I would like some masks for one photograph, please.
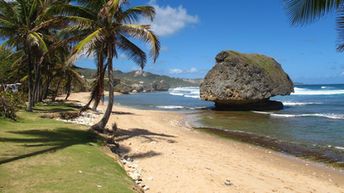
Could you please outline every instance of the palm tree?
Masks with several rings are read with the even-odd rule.
[[[38,84],[41,77],[40,72],[41,64],[44,58],[43,57],[48,51],[48,47],[46,43],[46,33],[50,30],[61,26],[64,22],[63,18],[53,16],[54,8],[68,1],[56,0],[24,0],[10,1],[0,0],[0,37],[6,40],[3,44],[4,45],[15,48],[19,52],[23,52],[22,64],[27,64],[28,68],[27,70],[28,80],[28,105],[27,110],[31,112],[35,102],[34,98],[37,91],[38,93]],[[36,84],[34,85],[34,78]]]
[[[292,24],[295,25],[299,24],[303,25],[317,20],[323,16],[331,12],[336,12],[337,16],[338,43],[337,50],[342,52],[344,49],[344,0],[284,0],[285,5]]]
[[[96,50],[98,46],[103,46],[107,57],[106,61],[109,83],[109,97],[107,107],[103,117],[99,122],[91,127],[91,129],[101,132],[103,132],[106,125],[112,112],[113,100],[113,85],[114,81],[113,76],[113,58],[117,58],[119,50],[126,53],[129,57],[132,60],[142,68],[146,65],[147,59],[145,52],[131,41],[130,37],[138,39],[148,43],[151,45],[151,50],[150,54],[155,62],[159,54],[160,44],[157,37],[150,29],[150,25],[132,24],[138,21],[140,15],[146,17],[153,19],[155,12],[154,8],[150,6],[137,6],[124,10],[125,0],[109,0],[104,2],[95,19],[84,18],[72,18],[78,25],[79,29],[92,29],[92,32],[75,46],[74,51],[74,56],[86,49],[90,51]]]

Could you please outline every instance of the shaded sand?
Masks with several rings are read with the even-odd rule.
[[[304,160],[251,145],[214,136],[191,129],[184,124],[183,117],[179,114],[171,112],[151,111],[139,110],[115,105],[110,124],[115,121],[120,129],[120,135],[117,139],[121,146],[121,151],[134,159],[141,171],[143,182],[151,188],[146,192],[163,193],[188,193],[257,192],[332,192],[344,192],[344,172],[313,162]],[[85,102],[89,93],[78,93],[72,95],[70,99]]]

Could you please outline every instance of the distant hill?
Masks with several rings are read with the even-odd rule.
[[[172,88],[178,87],[199,86],[201,82],[201,79],[186,79],[171,77],[164,75],[159,75],[148,72],[135,71],[127,72],[127,73],[117,70],[115,71],[114,72],[114,77],[115,79],[119,79],[126,84],[130,85],[139,83],[150,84],[154,82],[155,81],[160,81],[162,80],[166,82]],[[86,79],[90,80],[94,79],[95,73],[96,75],[96,70],[94,69],[83,68],[79,69],[79,71]]]

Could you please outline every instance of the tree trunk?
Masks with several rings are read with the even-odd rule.
[[[98,64],[97,79],[98,79],[96,88],[97,90],[95,94],[96,94],[95,96],[93,105],[92,110],[95,111],[96,111],[100,101],[103,97],[104,93],[104,76],[106,68],[105,70],[104,68],[103,53],[103,49],[99,49],[98,52]]]
[[[59,88],[62,81],[62,79],[59,79],[57,86],[52,97],[52,101],[55,101],[56,97],[57,97]]]
[[[65,100],[69,100],[68,99],[71,93],[72,81],[70,76],[68,76],[68,79],[66,85],[66,96]]]
[[[47,99],[49,92],[49,88],[51,83],[53,79],[52,77],[48,76],[48,79],[47,79],[45,87],[43,91],[43,99]]]
[[[105,127],[111,115],[113,106],[113,96],[114,98],[113,89],[113,66],[112,62],[114,53],[114,48],[112,44],[110,42],[109,45],[105,48],[107,48],[107,54],[108,60],[107,58],[108,68],[109,87],[109,97],[107,107],[105,112],[101,120],[96,124],[91,127],[91,129],[100,132],[104,132]]]
[[[34,72],[35,72],[34,76],[35,76],[34,85],[33,94],[35,103],[36,102],[38,102],[38,96],[39,88],[40,72],[40,67],[38,63],[34,65]]]
[[[28,103],[27,110],[28,112],[32,112],[33,110],[34,103],[33,92],[33,86],[32,73],[33,67],[32,63],[31,54],[29,50],[28,49],[27,55],[28,53]]]

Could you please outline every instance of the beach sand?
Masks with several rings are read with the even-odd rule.
[[[267,149],[215,136],[192,129],[185,124],[181,114],[170,112],[147,110],[141,110],[119,106],[114,106],[110,124],[116,122],[120,130],[117,140],[120,144],[122,153],[134,158],[134,162],[141,171],[143,182],[150,187],[147,192],[158,193],[197,193],[264,192],[318,192],[327,193],[344,192],[344,171],[317,163],[290,156]],[[77,93],[71,95],[70,99],[86,103],[90,93]],[[99,108],[105,108],[102,104]]]

